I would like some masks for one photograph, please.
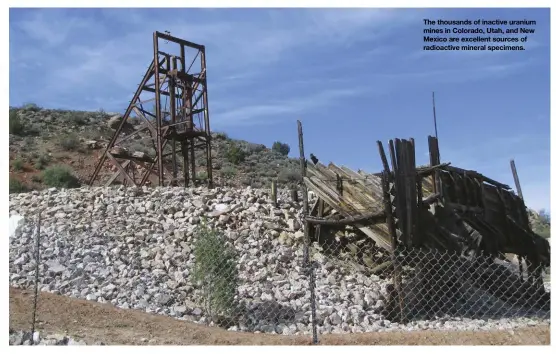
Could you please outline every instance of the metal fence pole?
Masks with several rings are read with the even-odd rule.
[[[38,298],[39,271],[40,259],[40,237],[41,229],[40,231],[41,223],[41,211],[39,211],[37,218],[37,234],[36,239],[35,262],[36,260],[35,269],[35,277],[33,305],[32,317],[31,338],[31,343],[34,344],[34,336],[36,321],[36,317]]]

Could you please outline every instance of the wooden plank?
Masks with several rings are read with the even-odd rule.
[[[366,214],[359,216],[355,217],[351,217],[338,220],[328,219],[321,217],[322,216],[314,217],[310,216],[306,217],[306,220],[315,225],[322,225],[335,226],[348,225],[358,223],[373,223],[377,221],[385,222],[386,215],[382,212],[377,214]]]
[[[500,182],[496,181],[481,174],[476,171],[462,169],[462,168],[455,167],[450,165],[451,166],[446,166],[442,167],[442,169],[449,172],[453,172],[461,174],[465,173],[471,177],[478,179],[482,181],[490,184],[496,187],[499,187],[506,190],[512,189],[509,186]]]
[[[328,204],[339,212],[343,217],[352,217],[357,216],[360,212],[355,211],[351,206],[342,201],[334,190],[323,183],[321,184],[315,183],[315,177],[305,178],[303,179],[309,189],[314,192]],[[357,222],[354,226],[360,229],[363,233],[371,238],[380,247],[386,249],[390,249],[390,243],[387,234],[384,229],[385,225],[378,225],[371,227],[358,223]]]
[[[346,216],[358,216],[361,212],[357,210],[343,199],[334,189],[328,186],[325,182],[314,177],[309,178],[304,178],[304,182],[306,183],[308,188],[314,192],[320,197],[328,204],[338,211]]]
[[[344,167],[340,168],[332,164],[329,169],[348,179],[352,178],[354,183],[348,180],[344,184],[344,191],[348,193],[349,195],[348,199],[352,198],[356,199],[358,203],[369,209],[368,212],[377,212],[378,210],[382,210],[380,203],[379,195],[373,186],[366,186],[362,180],[358,178],[356,173]]]

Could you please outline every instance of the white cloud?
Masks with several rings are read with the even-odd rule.
[[[377,37],[389,29],[407,22],[415,14],[383,9],[324,9],[295,11],[291,10],[257,10],[251,20],[236,21],[231,17],[220,16],[220,12],[205,12],[206,17],[201,20],[168,23],[160,11],[151,13],[146,10],[126,9],[102,10],[104,24],[99,26],[99,17],[88,16],[83,10],[39,10],[12,24],[10,28],[21,30],[30,40],[10,44],[12,62],[21,67],[38,59],[49,69],[43,71],[41,79],[44,84],[39,86],[33,96],[42,101],[51,102],[61,96],[92,91],[96,95],[106,89],[133,92],[151,59],[151,39],[153,30],[169,30],[173,35],[206,45],[207,51],[207,64],[210,68],[209,84],[218,91],[245,84],[243,80],[226,80],[235,77],[255,77],[263,74],[268,66],[279,62],[284,58],[297,58],[299,50],[317,46],[325,47],[334,44],[345,44],[355,40]],[[348,58],[355,61],[379,55],[384,48],[375,48],[363,58]],[[124,28],[108,35],[112,23]],[[329,67],[347,65],[349,61],[330,62]]]
[[[22,31],[28,36],[41,44],[41,46],[51,47],[58,46],[66,42],[67,39],[73,32],[78,31],[86,30],[88,24],[76,18],[64,16],[64,12],[57,9],[47,9],[49,10],[36,11],[32,12],[30,17],[18,22],[16,27]],[[59,16],[52,16],[55,14]]]
[[[336,89],[322,90],[312,94],[301,96],[296,96],[284,99],[255,104],[246,103],[243,107],[237,101],[221,102],[214,102],[211,116],[211,120],[218,126],[265,124],[271,123],[278,119],[283,120],[290,119],[295,120],[299,118],[300,113],[306,113],[312,109],[326,107],[339,99],[344,98],[353,97],[365,93],[365,89],[357,88],[349,89]]]

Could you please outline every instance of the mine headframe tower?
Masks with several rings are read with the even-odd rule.
[[[100,171],[108,165],[115,167],[114,174],[99,183],[107,186],[119,179],[124,185],[135,186],[143,186],[148,181],[156,183],[156,177],[159,186],[196,184],[196,166],[195,151],[201,151],[205,158],[206,174],[208,185],[212,188],[211,138],[209,118],[205,50],[204,46],[174,37],[167,33],[153,32],[153,59],[121,120],[98,162],[88,184],[93,185],[100,179]],[[148,142],[152,144],[151,156],[144,152],[131,151],[125,147],[139,137],[149,136]],[[183,178],[178,177],[178,146],[181,150]],[[133,120],[139,124],[129,124]]]

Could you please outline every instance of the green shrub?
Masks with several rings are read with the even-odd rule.
[[[19,116],[18,112],[15,110],[10,110],[9,115],[9,133],[12,134],[21,136],[24,132],[24,125]]]
[[[237,169],[232,166],[224,166],[221,171],[221,175],[225,178],[233,178],[237,173]]]
[[[228,140],[229,138],[227,134],[223,132],[213,132],[213,134],[212,134],[215,139],[222,140]]]
[[[48,164],[50,161],[50,157],[47,155],[46,154],[38,156],[35,162],[35,168],[39,170],[43,170]]]
[[[24,162],[19,157],[12,162],[12,166],[15,171],[22,171],[24,167]]]
[[[82,112],[67,112],[65,117],[64,117],[66,122],[70,124],[74,124],[80,126],[86,125],[88,122],[87,118],[84,116]]]
[[[261,152],[265,150],[266,148],[267,147],[263,144],[261,144],[249,143],[247,149],[250,154],[253,154]]]
[[[208,179],[208,173],[205,171],[201,171],[196,173],[196,177],[198,180],[203,181]]]
[[[42,175],[42,179],[45,185],[49,187],[66,188],[76,188],[80,186],[80,183],[77,177],[74,176],[72,172],[68,167],[64,166],[53,166],[43,171]]]
[[[12,176],[10,176],[9,181],[9,193],[22,193],[27,191],[28,189],[23,183],[16,178]]]
[[[208,315],[214,319],[218,316],[231,316],[235,315],[236,303],[234,298],[237,293],[238,282],[239,280],[237,266],[237,255],[234,248],[228,244],[228,240],[224,235],[209,227],[203,221],[197,235],[194,251],[195,261],[194,268],[192,273],[193,279],[201,288],[204,307]]]
[[[246,154],[245,153],[236,143],[232,143],[226,153],[226,158],[227,156],[228,161],[235,165],[236,165],[244,161],[245,161]]]
[[[32,112],[37,112],[41,110],[42,108],[37,105],[33,103],[28,103],[23,105],[22,109],[27,110],[34,111]]]
[[[290,148],[288,144],[279,142],[280,141],[277,141],[273,143],[272,150],[281,154],[282,155],[286,156],[289,154],[290,150]]]
[[[33,175],[31,178],[32,181],[36,183],[38,183],[42,182],[42,176],[40,175]]]
[[[78,137],[74,134],[68,134],[60,138],[59,143],[59,144],[64,150],[69,151],[73,151],[77,150],[80,146],[80,141]]]
[[[279,172],[278,177],[278,181],[283,183],[294,182],[299,182],[303,179],[300,177],[302,177],[300,172],[292,169],[287,169]]]

